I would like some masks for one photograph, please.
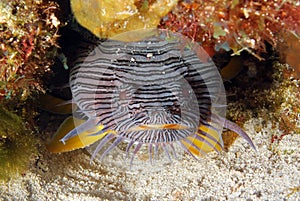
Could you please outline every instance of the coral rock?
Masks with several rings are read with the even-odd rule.
[[[126,1],[120,0],[112,1],[104,0],[93,0],[89,1],[81,0],[71,0],[71,4],[72,10],[77,20],[82,26],[86,28],[90,31],[97,36],[101,38],[111,37],[117,34],[127,31],[146,28],[156,28],[162,18],[177,4],[178,0],[130,0]]]

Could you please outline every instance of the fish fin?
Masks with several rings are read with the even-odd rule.
[[[236,133],[240,136],[244,138],[250,145],[255,151],[257,151],[255,146],[251,139],[245,131],[235,123],[228,120],[218,115],[214,115],[216,114],[212,115],[212,119],[217,123],[221,125],[223,125],[223,127],[232,131]]]
[[[203,125],[202,124],[199,128],[199,132],[192,136],[187,137],[187,139],[191,142],[189,143],[182,141],[183,144],[192,154],[197,155],[205,155],[205,154],[214,150],[218,152],[222,150],[222,145],[223,143],[221,135],[215,130]],[[206,134],[204,136],[203,132],[204,133]]]
[[[255,151],[257,151],[255,146],[251,139],[243,129],[238,126],[238,125],[233,122],[229,121],[230,120],[225,119],[224,126],[224,128],[226,128],[232,131],[233,131],[245,139]]]
[[[72,103],[72,102],[61,99],[48,94],[42,94],[44,95],[40,95],[38,99],[39,105],[39,107],[43,110],[53,113],[60,114],[72,114],[73,109],[77,108],[76,104]]]
[[[62,144],[61,139],[69,133],[77,129],[75,127],[75,121],[77,126],[86,123],[86,120],[79,119],[72,117],[68,117],[60,126],[54,135],[54,136],[50,143],[46,145],[46,147],[50,152],[55,153],[59,153],[71,151],[81,148],[83,148],[99,140],[105,136],[107,132],[101,132],[104,126],[102,125],[96,126],[95,128],[84,131],[76,134],[71,137],[63,143]],[[93,134],[98,133],[97,136]]]

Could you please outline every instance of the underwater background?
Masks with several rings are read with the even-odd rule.
[[[55,1],[37,0],[1,0],[0,5],[0,200],[296,200],[300,199],[300,93],[299,89],[300,61],[299,57],[300,43],[300,1],[286,0],[279,1],[207,0],[149,0],[107,1],[59,0]],[[74,125],[62,123],[72,114],[73,106],[64,103],[72,98],[68,85],[70,69],[76,63],[78,47],[85,41],[92,42],[115,36],[120,33],[142,28],[157,28],[166,29],[183,35],[202,46],[213,60],[223,78],[227,99],[227,107],[226,118],[239,125],[251,138],[257,150],[253,150],[249,144],[235,133],[229,130],[223,131],[224,150],[219,153],[211,152],[197,161],[188,155],[157,170],[150,165],[142,166],[144,171],[126,171],[96,160],[90,163],[90,152],[84,148],[86,144],[71,144],[62,152],[59,143],[50,144],[60,133],[58,129],[62,124],[74,128]]]

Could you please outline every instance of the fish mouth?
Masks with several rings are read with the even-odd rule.
[[[183,130],[190,129],[189,127],[184,125],[178,124],[149,124],[145,125],[141,125],[135,126],[127,130],[129,132],[133,131],[137,131],[154,130],[161,130],[165,129],[174,130]]]
[[[190,136],[196,132],[196,130],[191,128],[190,126],[176,123],[164,123],[160,124],[144,124],[134,125],[126,130],[120,133],[121,136],[135,142],[151,143],[170,142],[178,141],[187,137],[188,136]]]

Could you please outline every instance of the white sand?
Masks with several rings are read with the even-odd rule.
[[[0,188],[0,200],[117,200],[242,200],[300,200],[300,192],[295,193],[289,197],[290,189],[300,186],[300,134],[287,135],[277,144],[271,144],[271,132],[281,132],[270,128],[265,128],[259,133],[255,133],[255,127],[261,123],[255,118],[245,123],[246,131],[252,138],[259,152],[252,150],[245,140],[239,138],[227,152],[223,151],[220,155],[212,152],[198,162],[188,156],[180,161],[176,161],[158,172],[150,172],[142,174],[130,174],[118,171],[114,168],[107,168],[98,163],[89,164],[90,157],[85,150],[80,150],[58,155],[48,153],[43,147],[38,162],[32,166],[25,176],[11,181],[7,184],[2,184]]]

